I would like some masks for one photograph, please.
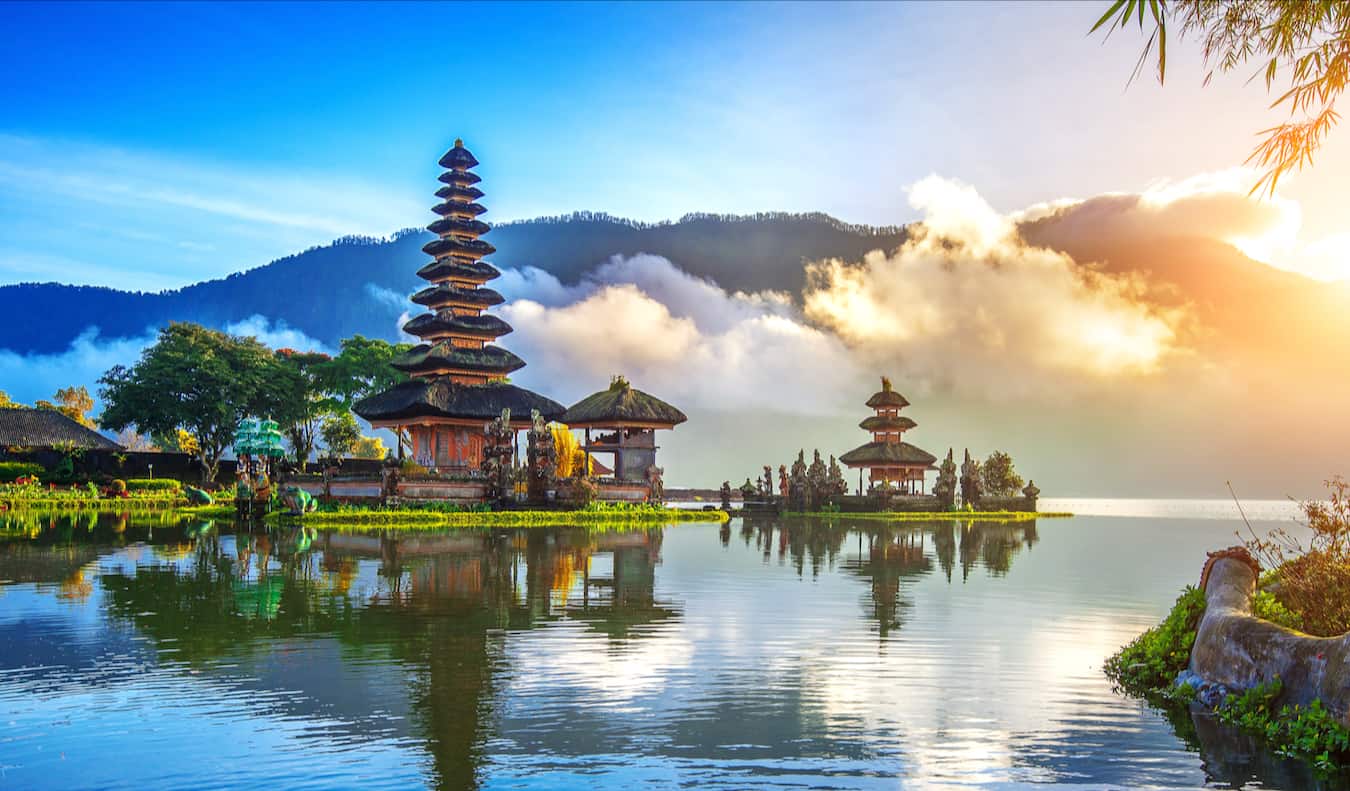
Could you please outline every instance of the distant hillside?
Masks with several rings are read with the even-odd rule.
[[[372,293],[372,286],[406,296],[420,284],[414,273],[427,258],[420,250],[431,234],[409,229],[389,239],[347,238],[223,278],[161,293],[134,293],[105,288],[46,284],[0,286],[0,348],[22,353],[51,353],[64,350],[86,328],[97,325],[103,337],[133,337],[171,320],[191,320],[218,327],[257,314],[283,322],[329,345],[355,333],[392,337],[398,310]],[[903,228],[846,225],[824,214],[689,215],[674,223],[642,224],[591,212],[503,224],[486,237],[499,251],[489,259],[501,267],[536,266],[570,282],[614,254],[648,253],[667,257],[689,273],[712,278],[730,290],[780,289],[798,293],[803,285],[803,261],[831,257],[857,259],[872,249],[893,249],[903,241]]]

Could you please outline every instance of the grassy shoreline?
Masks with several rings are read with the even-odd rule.
[[[283,512],[270,513],[264,520],[273,523],[297,523],[316,526],[374,526],[394,528],[459,527],[528,527],[581,526],[603,524],[641,523],[654,525],[675,522],[725,522],[731,517],[724,511],[696,511],[681,509],[631,508],[564,511],[513,510],[509,511],[452,511],[357,509],[333,511],[318,511],[300,516],[291,516]]]
[[[135,496],[124,498],[112,498],[74,497],[0,497],[0,511],[43,511],[58,510],[81,511],[177,511],[189,509],[188,501],[181,497],[161,497]]]

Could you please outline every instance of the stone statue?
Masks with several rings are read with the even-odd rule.
[[[547,501],[547,492],[556,482],[556,450],[553,434],[548,428],[538,410],[531,410],[531,427],[527,435],[527,462],[529,471],[527,481],[527,490],[529,501],[536,503]]]
[[[789,496],[789,484],[786,465],[780,464],[778,468],[778,489],[779,495],[785,503]]]
[[[773,478],[771,466],[766,465],[763,467],[764,475],[760,482],[760,492],[766,498],[772,497],[773,491]]]
[[[663,468],[653,465],[646,468],[646,478],[650,487],[649,502],[659,504],[664,502]]]
[[[834,496],[842,496],[847,494],[848,490],[848,485],[843,476],[842,470],[835,457],[832,454],[829,458],[828,473],[827,478],[829,495]]]
[[[813,454],[813,460],[807,471],[809,509],[817,512],[823,504],[825,499],[828,495],[828,471],[817,448]]]
[[[313,497],[306,491],[296,486],[288,486],[283,491],[281,497],[282,502],[288,510],[289,515],[298,516],[312,512],[317,509],[317,504]]]
[[[1028,500],[1030,505],[1033,510],[1035,509],[1037,500],[1040,493],[1040,489],[1034,485],[1034,480],[1029,480],[1028,483],[1022,490],[1024,497]]]
[[[804,450],[800,450],[797,458],[793,463],[789,480],[789,509],[798,512],[806,512],[810,505],[809,482],[806,463],[804,459]]]
[[[488,484],[486,493],[489,501],[508,499],[513,493],[512,467],[514,430],[510,426],[511,413],[509,409],[503,409],[501,415],[485,425],[484,431],[486,440],[480,469]]]
[[[938,498],[941,506],[945,511],[954,508],[958,484],[957,466],[954,461],[954,449],[950,448],[947,456],[941,463],[933,490],[934,495]]]
[[[962,503],[978,509],[982,493],[982,485],[979,462],[973,460],[968,449],[966,449],[961,467],[961,474],[960,483]]]
[[[732,489],[729,482],[724,480],[720,489],[721,503],[721,507],[723,511],[730,511],[731,507],[731,503]]]

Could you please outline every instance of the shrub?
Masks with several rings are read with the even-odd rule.
[[[20,478],[45,475],[45,470],[41,465],[29,462],[9,461],[2,461],[0,465],[0,483],[11,483]]]
[[[1170,689],[1177,675],[1187,667],[1199,622],[1204,612],[1205,602],[1203,591],[1193,586],[1187,586],[1178,598],[1172,609],[1162,623],[1140,635],[1107,660],[1104,671],[1119,688],[1131,694],[1143,696],[1151,693]]]
[[[175,493],[181,490],[181,483],[177,480],[166,478],[158,479],[128,479],[125,483],[127,490],[132,493]]]
[[[1334,636],[1350,630],[1350,483],[1339,477],[1326,482],[1330,495],[1328,501],[1301,503],[1312,535],[1307,546],[1283,528],[1272,529],[1264,539],[1254,536],[1245,542],[1249,550],[1269,568],[1274,569],[1278,582],[1274,595],[1282,606],[1301,620],[1303,630],[1317,636]]]

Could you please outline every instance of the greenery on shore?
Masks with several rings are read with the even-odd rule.
[[[283,512],[275,512],[266,518],[270,521],[298,521],[311,525],[337,526],[360,525],[376,525],[384,527],[542,527],[636,522],[657,524],[675,522],[726,522],[730,517],[725,511],[699,511],[639,505],[613,504],[594,504],[586,508],[567,511],[520,510],[494,511],[472,508],[403,506],[389,508],[350,506],[324,507],[317,511],[299,516],[292,516]]]
[[[1245,544],[1272,568],[1260,580],[1252,600],[1252,615],[1284,627],[1323,636],[1344,633],[1350,622],[1350,486],[1338,477],[1327,483],[1331,493],[1329,501],[1302,504],[1314,537],[1306,548],[1280,527],[1264,539],[1254,535]],[[1178,675],[1187,668],[1205,606],[1204,591],[1192,586],[1185,588],[1162,623],[1138,636],[1105,662],[1104,672],[1122,690],[1174,715],[1193,703],[1195,691],[1187,685],[1175,686]],[[1282,688],[1279,680],[1230,695],[1214,710],[1219,720],[1262,736],[1281,755],[1306,757],[1322,770],[1350,767],[1350,733],[1316,699],[1310,706],[1275,706]]]

